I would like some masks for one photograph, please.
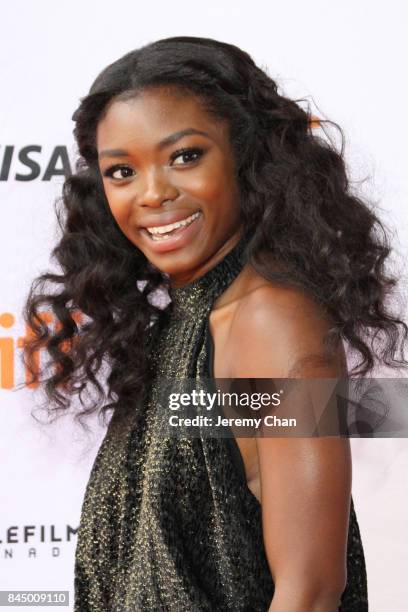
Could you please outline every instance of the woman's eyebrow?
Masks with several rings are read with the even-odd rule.
[[[160,150],[175,143],[183,137],[189,135],[196,134],[204,136],[210,138],[209,134],[204,131],[195,129],[190,127],[176,132],[168,136],[159,142],[156,149]],[[130,157],[130,153],[123,149],[107,149],[100,152],[98,156],[100,160],[105,157]]]
[[[157,148],[162,149],[176,142],[186,135],[190,135],[195,134],[202,135],[208,138],[210,138],[209,134],[201,130],[199,130],[190,127],[176,132],[168,136],[158,143]]]

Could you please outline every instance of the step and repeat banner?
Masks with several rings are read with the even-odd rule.
[[[408,128],[404,119],[407,90],[403,60],[408,51],[404,27],[407,15],[404,2],[288,2],[208,2],[199,6],[182,0],[173,4],[160,0],[146,5],[126,0],[115,5],[105,1],[35,2],[17,0],[2,9],[0,127],[0,456],[0,590],[55,590],[68,592],[72,610],[74,555],[81,505],[90,470],[105,429],[96,418],[89,419],[89,433],[84,432],[68,414],[50,425],[38,407],[44,398],[38,388],[17,388],[27,377],[21,362],[21,346],[28,332],[23,323],[22,310],[31,282],[39,273],[54,268],[49,256],[59,234],[53,207],[65,178],[73,171],[76,156],[70,116],[100,70],[126,52],[156,39],[174,35],[206,36],[242,46],[276,80],[285,94],[295,99],[308,98],[315,115],[339,122],[346,135],[346,161],[356,189],[380,206],[382,219],[391,228],[395,267],[402,278],[394,304],[405,318],[407,314],[404,272],[408,252],[406,147]],[[365,548],[371,612],[403,612],[408,598],[406,575],[408,568],[408,523],[408,442],[403,439],[353,439],[353,496]]]

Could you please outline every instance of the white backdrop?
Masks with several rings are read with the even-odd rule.
[[[72,113],[100,69],[130,50],[155,39],[175,35],[191,35],[217,38],[241,46],[276,79],[286,96],[314,99],[316,115],[336,121],[343,127],[347,140],[346,157],[352,178],[361,182],[361,191],[381,204],[383,218],[397,233],[394,238],[399,265],[407,263],[408,225],[404,211],[407,202],[406,149],[408,129],[405,119],[407,92],[405,59],[408,55],[406,28],[408,13],[405,1],[345,0],[275,1],[172,2],[161,0],[149,3],[124,0],[116,3],[104,1],[15,1],[1,6],[0,185],[1,218],[0,233],[0,416],[1,420],[0,443],[0,588],[10,590],[69,590],[73,601],[73,560],[80,509],[87,477],[104,430],[95,425],[93,436],[87,437],[66,417],[54,425],[39,426],[29,414],[40,398],[33,390],[14,391],[25,374],[18,368],[19,338],[24,335],[21,310],[31,279],[47,267],[57,231],[52,206],[61,189],[62,175],[43,180],[56,147],[65,147],[73,162]],[[354,463],[353,494],[366,554],[371,612],[405,612],[408,599],[408,524],[408,443],[404,439],[352,440]],[[23,162],[29,146],[38,146],[27,155],[38,163],[33,170]]]

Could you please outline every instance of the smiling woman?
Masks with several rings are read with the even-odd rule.
[[[253,437],[163,436],[160,429],[162,380],[236,378],[334,378],[369,374],[376,362],[403,367],[407,326],[385,307],[395,281],[384,268],[390,250],[383,227],[371,207],[350,192],[343,158],[323,137],[312,132],[312,115],[278,92],[275,82],[236,46],[205,38],[179,37],[161,40],[126,54],[101,72],[73,115],[79,155],[75,173],[65,181],[59,217],[63,237],[53,251],[62,273],[45,273],[33,283],[24,313],[33,333],[25,348],[26,367],[45,385],[51,414],[68,409],[72,396],[78,395],[82,404],[81,419],[93,411],[113,412],[89,479],[82,508],[75,562],[75,611],[260,612],[364,612],[368,607],[364,553],[351,493],[351,454],[347,438]],[[54,370],[38,372],[37,351],[46,348]],[[361,359],[349,372],[343,342]],[[49,305],[59,325],[51,329],[40,310]],[[154,300],[158,289],[169,293],[170,301],[165,307]],[[109,365],[106,394],[98,375]]]
[[[241,230],[238,188],[235,173],[234,160],[227,123],[210,115],[196,97],[183,95],[175,88],[155,86],[127,100],[114,100],[108,107],[98,125],[96,136],[100,171],[103,178],[104,190],[113,216],[124,235],[145,254],[147,259],[163,272],[171,275],[173,287],[190,282],[210,268],[237,242]],[[182,227],[172,227],[179,222],[183,223]],[[179,131],[181,125],[189,126]]]

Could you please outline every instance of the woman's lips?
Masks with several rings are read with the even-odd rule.
[[[197,211],[200,213],[197,218],[187,225],[176,229],[167,238],[163,238],[156,240],[151,233],[149,233],[147,229],[143,228],[140,231],[142,237],[149,249],[157,253],[162,253],[178,249],[184,247],[198,232],[202,224],[203,216],[202,211]]]
[[[179,210],[162,212],[148,215],[145,215],[144,218],[139,220],[138,223],[139,227],[144,228],[159,227],[172,224],[181,221],[200,211],[194,210],[196,211],[186,210],[181,209]]]

